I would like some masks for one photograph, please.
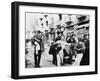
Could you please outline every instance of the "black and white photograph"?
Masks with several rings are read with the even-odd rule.
[[[89,15],[79,14],[74,14],[62,13],[64,14],[56,13],[46,13],[36,12],[38,13],[30,12],[25,12],[25,28],[26,26],[25,35],[25,68],[37,68],[54,67],[63,67],[73,66],[71,67],[78,66],[84,66],[89,65],[89,61],[90,59],[89,54],[90,56],[89,50],[90,46],[89,45],[90,40],[89,37],[90,20],[90,16]]]
[[[52,4],[44,3],[37,3],[17,2],[13,2],[12,5],[12,58],[12,78],[16,79],[25,78],[37,78],[46,77],[65,76],[78,75],[93,74],[97,74],[97,7],[91,6],[71,5]]]

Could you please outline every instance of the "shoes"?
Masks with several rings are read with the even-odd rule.
[[[55,65],[57,65],[57,63],[55,62],[51,62]]]
[[[40,65],[36,65],[36,66],[33,67],[35,68],[40,68],[41,66]]]

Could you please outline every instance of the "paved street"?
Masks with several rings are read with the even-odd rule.
[[[49,55],[48,52],[49,48],[46,44],[45,49],[46,50],[42,53],[41,58],[40,64],[41,68],[46,67],[58,67],[56,65],[52,64],[52,55]],[[79,66],[79,64],[81,60],[83,55],[82,54],[78,54],[76,57],[75,62],[73,64],[69,64],[67,63],[62,66]],[[29,61],[29,65],[28,63],[27,68],[34,68],[34,55],[32,51],[31,50],[30,56],[27,57],[31,57],[28,59],[30,59]]]
[[[55,67],[57,65],[52,64],[52,55],[49,55],[48,52],[49,48],[48,50],[49,47],[45,46],[48,48],[45,48],[46,51],[42,53],[41,57],[40,66],[43,67]],[[30,68],[33,68],[34,66],[34,58],[32,59],[30,59],[30,64],[26,67]],[[33,55],[35,54],[30,55],[34,57]]]

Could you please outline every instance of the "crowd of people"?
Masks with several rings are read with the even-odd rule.
[[[54,32],[51,34],[52,33],[48,32],[46,29],[45,33],[44,33],[39,30],[35,31],[32,32],[33,35],[31,39],[26,39],[25,44],[26,42],[26,48],[27,46],[28,41],[29,43],[30,41],[32,45],[34,50],[34,61],[35,67],[41,67],[40,64],[41,60],[41,56],[44,51],[48,51],[46,50],[45,49],[45,45],[46,43],[49,47],[48,53],[50,56],[51,54],[53,58],[52,63],[53,64],[56,66],[62,66],[66,64],[72,64],[72,65],[74,64],[76,59],[78,55],[81,55],[82,57],[79,63],[77,64],[80,65],[89,65],[89,34],[83,34],[83,37],[81,39],[77,37],[77,35],[73,33],[71,35],[67,35],[67,33],[65,37],[64,32],[65,31],[61,32],[57,31],[56,33],[56,37],[55,34],[55,32]],[[26,49],[26,54],[28,53],[28,49],[27,47]],[[51,35],[51,40],[49,37],[50,37],[50,33]],[[27,65],[27,62],[26,63]]]

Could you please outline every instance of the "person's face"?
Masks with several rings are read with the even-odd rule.
[[[61,36],[61,33],[58,35]]]
[[[79,44],[81,44],[80,40],[78,43]]]
[[[52,42],[51,45],[54,45],[54,42]]]
[[[75,36],[74,34],[73,38],[77,37]]]
[[[58,46],[59,47],[61,47],[60,43]]]
[[[68,45],[65,45],[65,49],[68,49]]]
[[[87,34],[86,39],[89,39],[89,36]]]
[[[83,38],[88,39],[89,39],[88,35]]]
[[[41,33],[39,32],[36,34],[41,35]]]

